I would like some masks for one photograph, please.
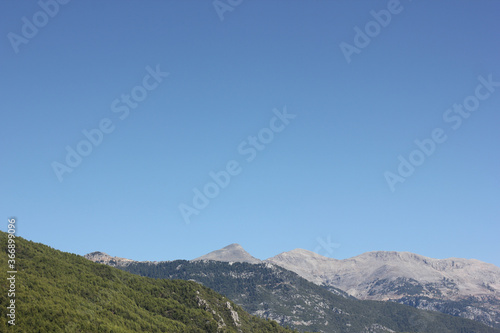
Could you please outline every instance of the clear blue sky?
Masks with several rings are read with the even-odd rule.
[[[1,178],[0,208],[4,221],[0,230],[7,230],[7,217],[16,216],[19,236],[79,255],[98,250],[114,255],[139,260],[190,259],[235,242],[262,259],[299,247],[340,259],[375,250],[409,251],[436,258],[458,257],[473,258],[500,265],[500,153],[500,88],[497,83],[482,84],[478,77],[500,83],[500,2],[491,1],[367,1],[232,1],[233,9],[218,13],[211,1],[71,1],[56,8],[53,1],[42,0],[50,16],[34,1],[0,1],[1,92],[0,106]],[[222,171],[233,160],[231,182],[186,224],[178,206],[193,206],[194,188],[202,190],[212,180],[208,173]],[[85,153],[89,143],[93,150],[59,180],[53,165],[66,165],[67,146]],[[393,184],[393,192],[385,178],[386,171],[398,176],[399,156],[422,164]],[[414,141],[429,139],[436,128],[447,138],[426,155],[413,151],[418,148]],[[101,126],[110,133],[95,134],[96,145],[87,142],[83,132]],[[372,29],[369,44],[355,29]],[[273,117],[284,110],[295,118],[282,121]],[[452,105],[466,102],[473,111],[455,110]],[[383,25],[376,23],[371,11],[379,12]],[[320,245],[329,242],[337,244],[329,250]],[[262,137],[252,144],[248,136]],[[343,54],[347,43],[351,54]]]

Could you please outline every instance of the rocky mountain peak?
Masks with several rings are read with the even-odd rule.
[[[206,260],[210,260],[228,262],[245,262],[255,264],[260,263],[262,261],[252,256],[246,251],[245,251],[241,245],[234,243],[223,248],[209,253],[200,257],[193,259],[192,261]]]

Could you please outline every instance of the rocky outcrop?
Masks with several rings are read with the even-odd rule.
[[[117,257],[113,257],[103,252],[97,251],[84,255],[85,258],[94,262],[100,263],[115,267],[122,267],[136,261],[129,259]]]

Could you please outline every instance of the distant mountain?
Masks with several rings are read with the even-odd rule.
[[[8,254],[7,249],[7,234],[0,231],[0,244],[5,245],[0,253],[0,261],[5,264],[2,270],[0,301],[0,314],[4,319],[0,321],[0,332],[169,332],[198,333],[211,332],[216,333],[276,332],[283,333],[291,331],[280,326],[274,322],[251,316],[225,297],[195,282],[176,280],[158,280],[142,277],[89,261],[80,256],[55,250],[45,245],[31,242],[16,236],[16,276],[14,288],[6,278]],[[7,323],[7,307],[12,298],[8,295],[9,288],[15,289],[15,307],[16,325],[11,327]],[[94,254],[92,258],[97,259],[100,255]],[[105,255],[101,253],[101,259],[105,260]]]
[[[262,261],[252,256],[246,251],[238,244],[233,243],[221,249],[214,251],[202,256],[192,260],[192,261],[207,260],[212,260],[226,262],[245,262],[255,264],[260,263]]]
[[[124,258],[117,257],[113,257],[103,252],[96,251],[85,255],[85,258],[97,263],[100,263],[115,267],[118,266],[125,266],[129,264],[130,263],[134,262],[133,260]]]
[[[251,313],[268,319],[272,319],[284,326],[288,326],[304,331],[327,332],[444,332],[500,332],[476,322],[434,312],[428,312],[391,302],[360,301],[331,286],[327,289],[310,282],[296,274],[279,266],[265,262],[254,264],[234,261],[235,257],[214,256],[225,261],[201,260],[188,261],[182,260],[155,263],[147,262],[127,262],[119,268],[143,276],[155,278],[194,280],[221,293]],[[239,254],[246,253],[240,246],[231,245],[227,248],[234,250]],[[246,261],[249,256],[243,256]],[[211,253],[224,253],[225,251]]]
[[[494,265],[471,259],[452,258],[448,259],[434,259],[407,252],[371,252],[343,260],[328,258],[306,250],[298,249],[267,259],[266,261],[288,269],[319,285],[338,288],[359,299],[372,300],[390,300],[423,309],[434,310],[479,321],[500,329],[500,268]]]

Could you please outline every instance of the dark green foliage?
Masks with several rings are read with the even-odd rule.
[[[348,296],[337,290],[330,291],[314,284],[289,271],[277,266],[265,264],[231,263],[211,261],[201,261],[193,262],[182,260],[157,263],[143,263],[135,262],[121,269],[140,275],[156,278],[194,280],[224,295],[251,313],[276,320],[280,323],[304,331],[343,332],[387,332],[384,327],[397,332],[433,332],[445,333],[468,332],[500,332],[494,329],[474,321],[433,312],[419,310],[412,307],[391,302],[361,301]],[[390,288],[402,292],[418,291],[420,287],[414,280],[401,279]],[[380,285],[386,285],[381,280]],[[300,324],[301,321],[308,324]]]
[[[17,265],[16,290],[16,326],[7,325],[6,307],[9,300],[7,296],[7,238],[5,232],[0,232],[1,290],[0,299],[1,315],[0,332],[116,332],[184,332],[188,333],[217,332],[292,332],[270,321],[251,316],[226,298],[195,282],[176,280],[157,280],[135,275],[107,266],[93,263],[80,256],[55,250],[47,246],[16,238],[16,261]],[[237,326],[232,317],[231,308],[237,312],[241,326]]]

